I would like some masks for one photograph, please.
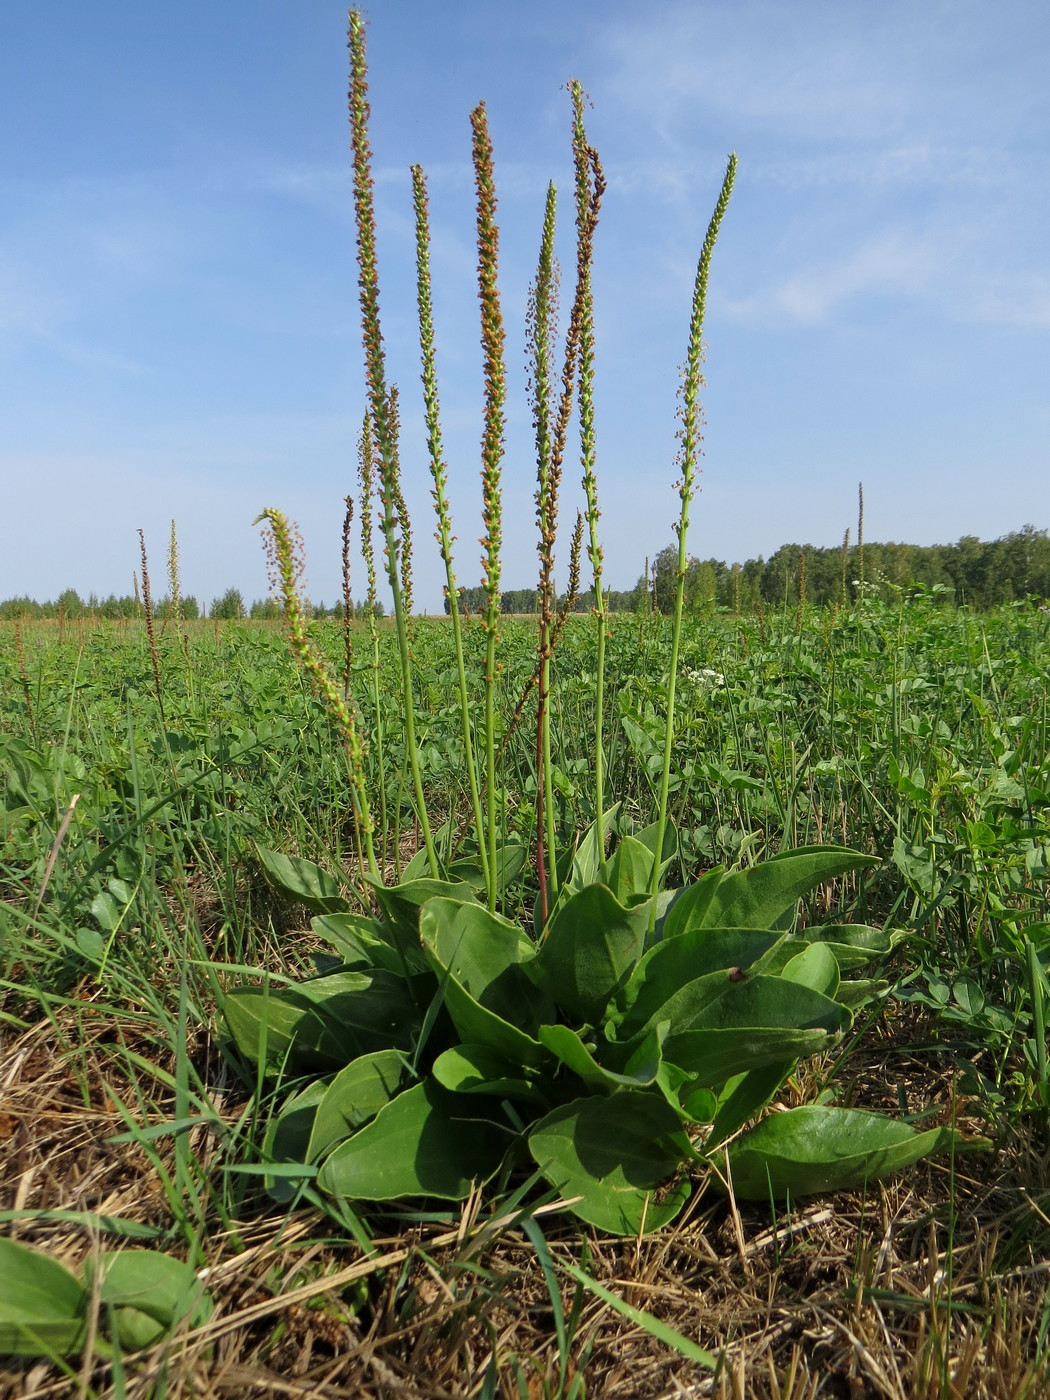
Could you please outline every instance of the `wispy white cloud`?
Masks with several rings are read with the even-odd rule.
[[[1022,272],[1012,276],[996,274],[973,287],[973,305],[979,314],[976,318],[992,324],[1050,328],[1050,273]]]
[[[751,178],[794,184],[999,185],[1042,162],[1049,117],[1045,102],[1038,102],[1040,55],[1050,58],[1050,29],[1031,23],[1040,7],[1023,4],[1003,19],[978,0],[947,0],[929,7],[893,0],[876,7],[846,6],[831,0],[814,0],[805,13],[781,0],[668,0],[609,20],[598,28],[596,46],[604,72],[596,85],[600,104],[614,103],[619,126],[632,132],[655,167],[670,159],[689,166],[714,137],[761,153],[750,166]]]
[[[626,164],[618,161],[610,189],[664,207],[668,232],[648,260],[654,297],[681,296],[692,276],[692,262],[679,251],[683,214],[696,223],[698,194],[716,189],[723,143],[739,148],[742,164],[730,223],[744,210],[749,226],[721,259],[722,277],[712,293],[712,308],[756,325],[830,325],[870,303],[922,306],[934,322],[1044,326],[1050,269],[1046,249],[1048,108],[1035,100],[1038,59],[1050,32],[1031,23],[1039,8],[1024,4],[1000,23],[976,0],[948,0],[925,8],[894,0],[873,8],[813,0],[802,23],[798,7],[771,0],[671,0],[610,19],[597,33],[604,73],[595,85],[600,107],[614,99],[616,138],[634,147]]]
[[[607,86],[627,109],[645,111],[665,141],[675,146],[695,130],[696,117],[717,115],[742,130],[776,130],[783,139],[825,137],[867,140],[886,138],[906,128],[914,105],[909,56],[899,51],[895,65],[884,63],[885,56],[865,41],[872,26],[857,22],[855,9],[846,28],[832,19],[826,26],[800,25],[794,6],[760,0],[742,0],[734,5],[669,4],[636,12],[637,19],[611,22],[599,36],[609,67]]]
[[[912,238],[903,232],[889,232],[866,240],[845,255],[808,261],[782,280],[745,299],[723,303],[727,312],[735,319],[817,324],[828,321],[848,303],[863,297],[895,297],[911,300],[930,296],[937,280],[937,251],[928,240]]]
[[[875,150],[826,151],[804,157],[785,156],[774,159],[761,159],[748,165],[750,179],[791,188],[863,187],[877,189],[921,190],[956,189],[1008,189],[1027,173],[1014,153],[991,147],[946,145],[920,141],[886,146]]]
[[[941,323],[977,323],[1022,326],[1050,326],[1050,274],[1030,264],[1013,265],[996,233],[997,220],[983,220],[967,226],[953,226],[939,219],[924,227],[918,223],[892,225],[860,240],[844,251],[831,252],[825,243],[820,254],[800,259],[793,270],[744,298],[723,298],[719,305],[731,319],[754,323],[816,325],[843,319],[862,301],[925,306]]]

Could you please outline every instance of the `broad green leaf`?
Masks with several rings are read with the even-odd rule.
[[[695,1123],[711,1123],[716,1115],[718,1100],[716,1094],[708,1087],[697,1087],[695,1083],[686,1085],[679,1095],[677,1107],[683,1116]]]
[[[542,1021],[553,1018],[554,1006],[524,973],[522,963],[534,954],[532,942],[519,927],[494,915],[479,905],[438,898],[430,900],[421,913],[420,927],[424,950],[438,973],[447,1011],[464,1042],[485,1045],[518,1066],[538,1066],[549,1057],[532,1034]]]
[[[360,1052],[356,1038],[350,1033],[341,1033],[326,1020],[315,1005],[295,991],[236,988],[227,993],[223,1006],[223,1017],[234,1044],[241,1055],[251,1063],[263,1062],[268,1066],[278,1068],[287,1065],[302,1072],[323,1072],[340,1068]]]
[[[7,840],[15,834],[20,826],[27,825],[33,820],[36,814],[33,807],[26,805],[22,805],[5,809],[0,807],[0,838]]]
[[[918,1133],[907,1125],[870,1112],[813,1105],[770,1115],[735,1141],[728,1149],[734,1193],[742,1199],[768,1199],[855,1188],[909,1166],[930,1153],[950,1150],[959,1140],[954,1130],[941,1127]]]
[[[391,1100],[373,1120],[331,1152],[320,1171],[317,1182],[322,1191],[351,1200],[389,1200],[422,1196],[453,1200],[464,1199],[475,1184],[491,1178],[513,1138],[509,1130],[494,1120],[483,1099],[450,1093],[432,1080],[417,1084]]]
[[[719,1088],[739,1073],[741,1063],[755,1069],[819,1053],[828,1046],[828,1033],[822,1029],[740,1027],[719,1029],[702,1029],[686,1032],[675,1039],[665,1055],[688,1074],[692,1089]]]
[[[678,854],[679,846],[678,830],[669,819],[664,830],[663,848],[661,855],[661,874],[663,874]],[[648,826],[635,830],[630,833],[632,839],[638,842],[650,852],[654,858],[656,854],[656,845],[659,833],[659,822],[654,822]]]
[[[447,1012],[463,1042],[467,1044],[481,1044],[523,1069],[537,1069],[549,1063],[549,1055],[538,1041],[510,1022],[488,1010],[473,999],[453,977],[445,973],[441,985]]]
[[[44,1253],[0,1236],[0,1355],[21,1356],[61,1356],[79,1351],[83,1346],[86,1329],[84,1317],[87,1301],[85,1289],[67,1269]]]
[[[822,943],[834,954],[842,973],[851,972],[877,959],[886,957],[906,935],[904,930],[886,931],[866,925],[823,925],[800,930],[785,941],[783,952],[788,953],[795,942]]]
[[[877,864],[877,859],[847,848],[829,845],[802,847],[782,853],[748,869],[723,875],[702,917],[702,924],[713,927],[743,927],[768,929],[782,926],[792,918],[799,899],[825,882],[854,870]]]
[[[377,935],[399,951],[413,971],[426,967],[426,960],[420,947],[419,937],[420,909],[432,898],[446,898],[465,903],[476,903],[475,890],[467,883],[426,877],[407,880],[397,886],[388,887],[377,881],[369,881],[384,915],[383,921],[376,926]]]
[[[596,1055],[607,1042],[599,1041],[591,1048],[576,1031],[562,1024],[540,1027],[539,1037],[542,1043],[581,1079],[586,1088],[595,1094],[610,1094],[623,1089],[657,1088],[676,1111],[683,1110],[679,1100],[679,1091],[688,1076],[676,1066],[665,1062],[660,1050],[667,1027],[664,1023],[649,1031],[631,1055],[621,1072],[616,1072],[601,1063]],[[694,1117],[692,1111],[685,1116]]]
[[[719,1097],[718,1106],[705,1147],[709,1150],[725,1141],[765,1108],[793,1071],[798,1061],[791,1059],[772,1062],[736,1076],[723,1090]]]
[[[819,1029],[833,1033],[849,1023],[849,1014],[829,997],[807,986],[772,977],[745,975],[738,980],[728,976],[721,995],[715,1000],[707,1001],[692,1022],[692,1028],[722,1029],[744,1027]],[[670,1044],[678,1029],[673,1022],[664,1050],[671,1059]]]
[[[655,856],[653,851],[634,836],[627,836],[620,841],[611,859],[606,863],[602,879],[619,902],[625,905],[629,896],[636,894],[648,895]]]
[[[304,905],[316,913],[325,914],[345,912],[351,907],[341,893],[339,886],[333,877],[312,862],[303,858],[279,854],[256,843],[256,851],[267,883],[285,898]]]
[[[211,1302],[191,1265],[155,1251],[130,1248],[89,1257],[84,1268],[87,1287],[98,1289],[103,1327],[105,1331],[110,1308],[114,1310],[116,1334],[111,1340],[125,1350],[140,1349],[154,1344],[182,1321],[199,1326],[211,1315]]]
[[[359,1056],[379,1049],[409,1048],[418,1016],[409,988],[403,980],[379,968],[363,972],[341,972],[300,982],[292,989],[236,988],[227,994],[222,1013],[239,1052],[252,1062],[264,1061],[275,1066],[288,1065],[303,1072],[337,1070]]]
[[[679,1211],[692,1190],[688,1178],[671,1179],[681,1164],[696,1157],[678,1116],[662,1097],[650,1092],[626,1091],[610,1097],[584,1097],[557,1108],[534,1126],[529,1135],[529,1150],[545,1178],[570,1201],[579,1195],[569,1208],[581,1219],[612,1234],[631,1235],[664,1227]]]
[[[523,965],[535,957],[536,949],[531,940],[518,925],[489,911],[481,905],[447,898],[437,898],[429,901],[421,913],[420,934],[425,950],[432,954],[441,969],[449,971],[474,998],[497,1014],[520,1014],[531,1006],[546,1006],[546,999],[540,996],[523,970]]]
[[[667,1024],[669,1037],[677,1036],[691,1029],[698,1023],[708,1005],[721,997],[729,984],[729,971],[721,970],[688,981],[678,987],[664,1000],[659,1000],[659,993],[667,989],[661,985],[653,985],[650,995],[641,996],[622,1018],[609,1017],[609,1034],[615,1033],[619,1056],[615,1050],[609,1053],[614,1061],[633,1051],[640,1039],[646,1036],[659,1024]]]
[[[486,1046],[467,1044],[453,1047],[439,1055],[432,1068],[433,1077],[445,1088],[458,1093],[481,1093],[497,1098],[503,1098],[533,1103],[543,1103],[544,1099],[535,1082],[521,1075],[520,1069]]]
[[[551,918],[566,901],[581,890],[595,883],[600,879],[604,861],[604,850],[599,849],[597,823],[593,823],[573,850],[564,852],[557,862],[558,886],[558,895],[550,914]],[[607,810],[604,817],[603,832],[609,834],[621,805],[617,803]],[[543,933],[537,923],[536,934]],[[540,917],[537,904],[536,921]]]
[[[338,1073],[325,1088],[325,1092],[316,1105],[304,1157],[298,1159],[315,1163],[337,1142],[348,1136],[374,1117],[400,1091],[406,1072],[405,1059],[397,1050],[389,1049],[374,1052],[358,1057]]]
[[[87,928],[78,928],[75,933],[74,940],[78,950],[88,961],[98,964],[102,962],[106,953],[107,941],[97,931]]]
[[[651,1038],[653,1045],[649,1049],[654,1052],[639,1059],[635,1074],[617,1073],[602,1066],[577,1032],[566,1025],[549,1025],[539,1028],[539,1039],[560,1061],[582,1080],[587,1089],[593,1093],[608,1095],[623,1087],[640,1088],[650,1087],[655,1081],[660,1063],[658,1038],[654,1032]]]
[[[281,1164],[308,1164],[308,1148],[317,1109],[328,1089],[328,1081],[320,1078],[289,1097],[279,1112],[269,1122],[263,1140],[263,1155],[270,1162]],[[282,1203],[292,1200],[296,1195],[302,1180],[310,1175],[305,1172],[298,1182],[285,1172],[266,1176],[264,1183],[266,1191],[275,1200]]]
[[[417,850],[415,854],[404,867],[401,872],[401,882],[405,883],[414,881],[418,879],[430,877],[430,860],[429,853],[424,845]]]
[[[497,889],[504,890],[520,877],[530,858],[530,850],[522,841],[511,840],[498,847],[496,858],[496,877]]]
[[[781,974],[783,980],[800,984],[835,1000],[840,982],[839,965],[827,945],[819,942],[809,945],[786,964]]]
[[[346,1037],[353,1037],[356,1055],[389,1048],[408,1049],[419,1016],[409,986],[403,979],[380,968],[374,968],[364,972],[340,972],[297,983],[296,992],[315,1006],[326,1022]]]
[[[753,929],[718,929],[696,928],[656,944],[640,961],[617,999],[611,1018],[617,1025],[619,1038],[627,1039],[643,1027],[660,1019],[671,1019],[673,1028],[678,1027],[674,1014],[662,1015],[660,1008],[680,994],[686,986],[720,971],[728,974],[731,968],[744,971],[783,939],[782,934]],[[723,989],[723,983],[711,983],[715,995]]]
[[[497,848],[496,857],[496,885],[498,890],[504,890],[521,875],[529,856],[528,848],[519,841],[511,841]],[[448,873],[451,879],[469,884],[477,893],[483,894],[485,890],[485,879],[480,857],[472,855],[457,858],[449,864]]]
[[[887,992],[891,984],[887,979],[859,979],[847,980],[843,979],[840,983],[834,999],[852,1011],[859,1008],[880,997]]]
[[[932,895],[937,881],[937,870],[935,857],[928,848],[922,845],[910,845],[899,835],[894,837],[891,859],[910,886],[927,896]]]
[[[453,882],[466,884],[479,895],[483,895],[486,887],[483,862],[479,854],[460,854],[441,870],[441,878]],[[513,840],[496,849],[496,889],[504,889],[521,875],[529,855],[527,847],[518,840]],[[421,848],[404,869],[401,876],[403,884],[431,878],[428,852]],[[440,845],[449,834],[447,825],[434,834],[435,842]]]
[[[657,930],[658,939],[662,940],[677,937],[695,927],[704,926],[706,913],[724,873],[724,867],[715,866],[696,882],[676,892]]]
[[[537,956],[526,967],[530,977],[574,1018],[594,1025],[600,1022],[611,997],[622,986],[643,953],[648,924],[647,903],[627,910],[606,886],[594,884],[579,891],[557,907]]]
[[[123,911],[110,893],[104,891],[99,893],[91,903],[91,912],[103,929],[109,933],[116,931],[120,924]]]
[[[406,961],[392,946],[379,936],[375,920],[358,915],[344,913],[318,916],[311,920],[311,929],[314,935],[328,943],[336,950],[347,966],[378,967],[399,975],[405,971]]]
[[[971,1019],[979,1015],[985,1004],[985,998],[981,988],[971,979],[966,977],[956,978],[952,985],[952,996],[967,1018]]]

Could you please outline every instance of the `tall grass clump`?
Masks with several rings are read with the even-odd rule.
[[[745,869],[714,868],[693,884],[668,886],[681,867],[679,833],[670,813],[689,525],[701,447],[703,333],[711,263],[738,167],[730,156],[697,265],[679,404],[677,566],[667,662],[651,809],[635,821],[610,792],[605,694],[606,640],[594,398],[597,335],[591,270],[606,175],[585,130],[582,87],[570,83],[576,273],[563,334],[558,331],[557,188],[548,187],[526,326],[537,471],[538,617],[532,677],[514,720],[534,696],[535,744],[516,759],[535,784],[535,860],[508,833],[501,770],[509,760],[512,724],[497,745],[502,657],[508,654],[501,621],[502,475],[507,407],[506,331],[501,300],[494,149],[483,102],[471,113],[483,402],[481,433],[483,658],[471,664],[458,600],[435,350],[426,176],[411,167],[423,401],[434,505],[451,622],[463,765],[461,800],[438,831],[416,703],[411,603],[411,531],[400,480],[399,391],[388,381],[381,324],[364,24],[350,17],[350,121],[366,407],[360,447],[361,513],[370,604],[376,600],[369,525],[376,497],[401,681],[403,748],[419,846],[394,883],[376,861],[365,735],[378,747],[380,795],[394,754],[377,681],[366,721],[336,683],[310,634],[298,599],[294,543],[281,511],[264,510],[292,648],[344,739],[364,877],[348,900],[344,880],[301,859],[259,848],[268,879],[277,891],[314,911],[313,934],[330,948],[313,978],[280,987],[249,982],[228,992],[223,1009],[235,1061],[278,1102],[263,1142],[278,1199],[308,1200],[343,1221],[364,1202],[471,1199],[482,1185],[516,1220],[539,1182],[584,1221],[615,1234],[657,1230],[681,1211],[696,1180],[760,1201],[864,1183],[958,1142],[951,1126],[926,1129],[818,1101],[762,1117],[801,1059],[832,1047],[883,984],[849,975],[891,949],[893,931],[798,916],[800,900],[844,875],[859,879],[874,858],[843,846],[802,846]],[[554,589],[560,494],[572,423],[577,423],[585,510],[577,517],[569,563],[571,601],[586,550],[594,588],[593,814],[584,832],[556,819],[557,741],[550,700],[567,614]],[[373,678],[379,675],[379,646],[373,630]]]

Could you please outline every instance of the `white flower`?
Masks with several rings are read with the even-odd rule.
[[[699,670],[693,669],[687,669],[684,675],[699,689],[716,689],[722,687],[726,684],[724,675],[710,668],[704,668]]]

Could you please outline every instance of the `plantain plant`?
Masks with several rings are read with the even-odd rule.
[[[537,791],[534,916],[524,925],[499,909],[525,853],[500,841],[496,701],[499,684],[500,480],[506,393],[493,156],[484,105],[472,114],[485,405],[482,447],[485,664],[480,732],[472,702],[455,578],[435,361],[425,178],[413,167],[422,378],[439,539],[453,624],[472,839],[445,858],[429,819],[413,720],[409,526],[400,485],[397,392],[387,381],[380,321],[363,22],[352,13],[350,99],[360,292],[368,406],[362,445],[363,479],[375,478],[402,670],[406,751],[422,844],[395,884],[385,882],[377,860],[363,758],[367,728],[316,653],[296,591],[291,537],[280,511],[264,511],[292,645],[345,738],[365,891],[351,903],[338,880],[308,861],[259,848],[264,870],[274,889],[314,911],[313,932],[330,947],[315,976],[289,986],[244,985],[227,993],[224,1012],[232,1048],[258,1074],[277,1078],[287,1096],[270,1121],[263,1148],[275,1196],[304,1195],[338,1213],[355,1202],[467,1197],[481,1182],[508,1192],[523,1173],[547,1184],[579,1218],[610,1232],[632,1234],[665,1226],[682,1207],[699,1175],[744,1197],[769,1198],[859,1185],[958,1142],[950,1127],[921,1132],[875,1114],[815,1104],[763,1115],[803,1056],[819,1055],[847,1031],[853,1010],[886,985],[852,975],[889,952],[895,936],[867,926],[799,927],[799,900],[829,880],[864,870],[874,858],[834,845],[789,850],[747,870],[714,869],[683,889],[665,886],[678,852],[667,806],[675,739],[675,681],[683,613],[687,534],[699,447],[702,338],[709,267],[737,168],[731,156],[698,264],[681,392],[678,564],[660,784],[653,824],[636,831],[607,800],[602,704],[594,741],[594,823],[574,844],[559,851],[552,796],[553,757],[547,704],[550,670],[564,623],[553,586],[558,492],[575,411],[587,515],[576,524],[572,570],[577,574],[584,537],[593,575],[597,685],[602,696],[605,634],[592,388],[595,349],[590,267],[605,175],[584,128],[582,89],[571,83],[577,245],[575,290],[560,352],[556,347],[555,189],[549,189],[529,318],[540,562],[538,645],[533,683],[514,713],[519,718],[535,692]]]

